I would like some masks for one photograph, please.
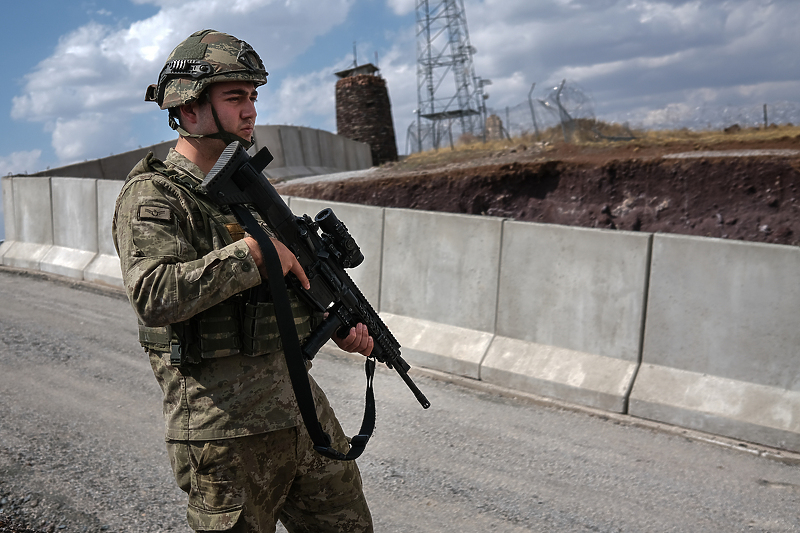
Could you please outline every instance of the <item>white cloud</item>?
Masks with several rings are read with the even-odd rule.
[[[7,156],[0,157],[0,176],[4,176],[10,174],[20,174],[31,173],[40,170],[39,165],[39,161],[42,151],[37,149],[23,152],[15,152]]]
[[[610,120],[629,121],[650,126],[681,125],[705,126],[715,112],[720,123],[736,114],[728,111],[742,107],[741,116],[752,114],[747,110],[771,101],[789,120],[798,107],[779,103],[797,100],[800,77],[793,57],[800,44],[800,10],[795,2],[784,0],[504,0],[464,0],[471,43],[478,51],[474,58],[476,75],[492,80],[487,105],[503,117],[507,105],[516,108],[522,119],[529,120],[528,92],[536,81],[534,98],[543,97],[566,77],[571,86],[583,89],[597,116]],[[382,61],[382,73],[389,83],[399,148],[403,151],[406,131],[416,108],[415,40],[414,27],[398,35],[394,48],[395,57]],[[412,0],[386,0],[386,5],[400,15],[414,11]],[[540,120],[550,119],[543,109],[539,109]]]
[[[644,116],[638,121],[646,128],[650,128],[665,124],[679,124],[692,119],[698,109],[685,103],[673,103],[661,109],[651,110],[644,112]]]
[[[400,15],[405,15],[415,10],[416,3],[415,0],[387,0],[387,5],[392,9],[395,14]]]
[[[340,57],[336,62],[311,73],[285,77],[275,85],[268,85],[259,91],[258,123],[308,125],[336,132],[335,101],[335,77],[333,73],[352,66],[352,56],[347,54]],[[407,127],[415,120],[414,110],[417,106],[415,57],[408,50],[414,50],[414,28],[410,28],[395,35],[395,42],[389,50],[380,50],[380,75],[386,79],[393,114],[395,133],[399,149],[403,154]],[[359,48],[371,49],[372,43],[359,43]]]
[[[314,39],[343,21],[355,0],[330,0],[321,3],[313,0],[274,1],[270,0],[238,0],[225,2],[218,0],[159,0],[149,2],[162,8],[156,15],[123,28],[90,23],[61,38],[53,54],[41,62],[26,76],[22,93],[13,99],[11,115],[14,119],[42,123],[45,130],[52,132],[52,143],[61,163],[108,155],[111,142],[116,142],[112,149],[117,152],[135,147],[136,141],[130,137],[126,127],[132,115],[155,111],[155,104],[143,102],[146,86],[155,81],[166,57],[179,42],[198,29],[212,28],[232,34],[249,42],[261,55],[268,70],[284,67],[313,44]]]
[[[93,157],[102,157],[121,152],[120,146],[133,147],[134,141],[129,138],[129,129],[127,117],[99,112],[86,112],[67,120],[59,118],[54,122],[52,133],[52,145],[60,161],[66,163],[70,163],[85,159],[87,154],[93,154]]]
[[[536,97],[541,97],[565,78],[583,88],[592,98],[597,116],[645,120],[653,125],[658,118],[690,117],[692,110],[797,100],[800,89],[800,74],[794,66],[800,42],[800,11],[795,0],[464,0],[478,77],[493,80],[487,105],[498,110],[519,105],[526,112],[529,88],[536,81]],[[143,102],[145,86],[154,82],[169,51],[193,31],[209,27],[239,36],[254,46],[273,75],[269,85],[261,90],[259,123],[288,123],[335,129],[334,72],[352,60],[345,56],[325,68],[302,69],[296,59],[311,49],[316,38],[327,34],[359,11],[352,7],[368,0],[132,0],[160,8],[156,15],[123,28],[92,23],[62,37],[54,52],[28,74],[11,110],[14,119],[39,123],[49,133],[61,163],[102,156],[159,140],[135,138],[131,124],[158,113],[155,105]],[[406,131],[417,107],[416,52],[416,26],[385,28],[389,43],[380,50],[381,74],[387,79],[399,147],[403,153]],[[415,0],[385,0],[385,6],[399,16],[414,12]]]
[[[259,112],[258,123],[307,125],[314,124],[318,126],[335,132],[336,126],[332,112],[335,108],[334,74],[336,67],[326,67],[318,71],[298,76],[288,76],[282,79],[277,89],[271,90],[263,97],[259,95]]]
[[[490,106],[524,102],[525,94],[521,91],[537,81],[537,88],[553,87],[565,78],[580,83],[595,99],[598,113],[620,114],[647,100],[650,109],[669,110],[670,117],[676,114],[669,104],[682,102],[705,88],[715,104],[747,103],[743,92],[729,103],[719,98],[736,96],[734,91],[721,92],[722,88],[799,81],[794,55],[800,44],[800,10],[795,2],[762,0],[644,1],[640,0],[566,1],[555,3],[543,0],[467,0],[466,7],[472,43],[478,50],[475,60],[477,76],[502,81],[517,72],[526,83],[493,84]],[[784,97],[782,92],[763,97],[775,99]]]

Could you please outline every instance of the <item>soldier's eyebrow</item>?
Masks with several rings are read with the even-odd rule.
[[[222,96],[232,96],[236,95],[241,96],[246,96],[250,97],[257,98],[258,94],[256,90],[247,90],[239,88],[233,88],[231,89],[222,91]]]

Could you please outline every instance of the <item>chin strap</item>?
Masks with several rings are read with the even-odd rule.
[[[226,131],[222,126],[214,106],[209,102],[214,120],[218,130],[216,133],[202,135],[190,133],[180,126],[180,125],[171,112],[169,116],[169,126],[174,130],[178,132],[181,137],[194,138],[198,139],[203,138],[217,139],[223,141],[226,146],[234,142],[239,142],[247,151],[254,143],[254,138],[247,140],[237,135]]]

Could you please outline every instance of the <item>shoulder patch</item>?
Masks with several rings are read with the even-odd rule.
[[[229,223],[224,225],[230,234],[232,239],[235,241],[241,240],[245,236],[245,232],[243,228],[237,223]]]
[[[138,215],[139,220],[145,220],[170,221],[172,220],[172,215],[170,209],[162,206],[144,205],[140,205]]]

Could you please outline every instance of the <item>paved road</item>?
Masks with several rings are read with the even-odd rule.
[[[666,431],[619,416],[608,416],[522,400],[419,375],[414,377],[433,405],[425,412],[397,377],[388,371],[379,371],[375,384],[378,403],[378,428],[360,464],[378,532],[525,532],[800,531],[800,468],[751,453],[698,440],[695,434]],[[136,338],[133,314],[119,295],[77,289],[68,284],[0,269],[0,503],[4,513],[17,513],[35,527],[65,526],[61,531],[184,532],[185,497],[173,484],[163,445],[160,394]],[[357,431],[363,406],[363,370],[352,358],[321,355],[312,371],[328,393],[348,433]]]

